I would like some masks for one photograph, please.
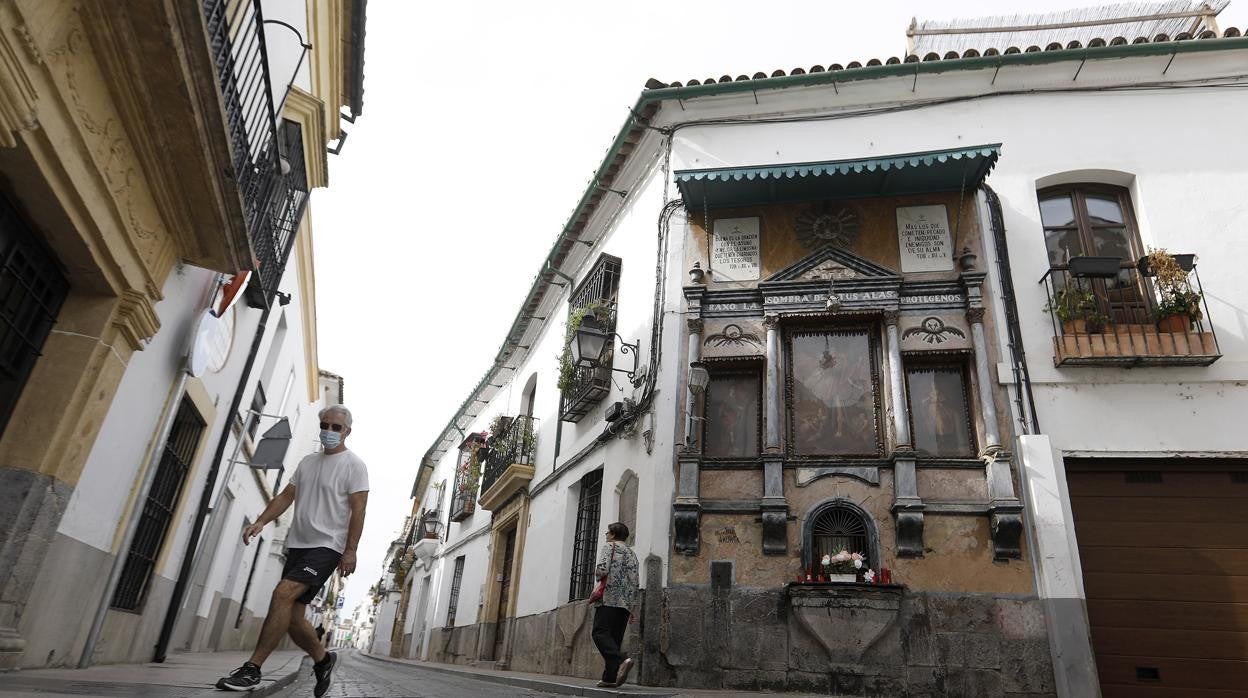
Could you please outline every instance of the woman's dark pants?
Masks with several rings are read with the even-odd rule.
[[[621,651],[621,647],[630,614],[627,608],[600,606],[595,611],[592,633],[593,640],[605,663],[602,681],[609,683],[615,683],[620,665],[628,656]]]

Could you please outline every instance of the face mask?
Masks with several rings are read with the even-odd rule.
[[[320,441],[323,446],[328,449],[335,448],[341,444],[342,439],[342,435],[340,432],[336,432],[329,430],[320,430]]]

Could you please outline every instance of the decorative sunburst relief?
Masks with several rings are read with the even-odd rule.
[[[827,245],[849,248],[856,239],[860,230],[860,223],[856,211],[851,207],[823,202],[798,215],[795,220],[795,231],[800,242],[809,250],[815,250]]]

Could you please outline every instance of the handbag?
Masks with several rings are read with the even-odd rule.
[[[589,603],[594,603],[602,601],[605,591],[610,572],[611,565],[613,561],[615,546],[612,546],[606,574],[600,579],[589,597]]]

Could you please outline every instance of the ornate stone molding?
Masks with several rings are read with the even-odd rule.
[[[692,334],[702,334],[704,331],[704,321],[700,318],[686,318],[688,332]]]
[[[766,314],[763,319],[763,326],[768,330],[778,329],[780,320],[780,315],[775,313]]]
[[[967,319],[971,324],[982,323],[984,319],[985,311],[984,307],[973,307],[967,309],[966,314]]]
[[[894,309],[891,309],[883,311],[883,318],[886,324],[895,326],[899,324],[900,314],[899,310]]]
[[[23,61],[17,47],[19,43],[24,53],[37,65],[43,63],[43,58],[28,28],[22,24],[17,24],[7,31],[0,31],[0,147],[11,148],[17,145],[16,132],[37,127],[36,110],[38,95],[23,65]],[[0,27],[8,23],[8,16],[13,10],[4,6],[0,11]]]
[[[900,557],[922,557],[924,553],[923,535],[924,531],[924,515],[921,504],[917,507],[907,507],[903,505],[894,505],[894,513],[896,521],[896,530],[897,552]]]
[[[787,553],[787,531],[788,507],[784,497],[778,498],[764,498],[762,506],[762,552],[766,555],[782,555]]]
[[[151,300],[144,294],[128,289],[121,295],[112,323],[130,348],[136,351],[142,350],[145,342],[155,335],[161,326]]]
[[[678,501],[673,505],[674,533],[674,549],[678,554],[695,555],[699,552],[700,544],[700,505],[696,502],[684,502]]]
[[[1021,559],[1021,536],[1023,527],[1020,507],[1001,507],[993,510],[990,514],[990,525],[994,554],[994,559]]]

